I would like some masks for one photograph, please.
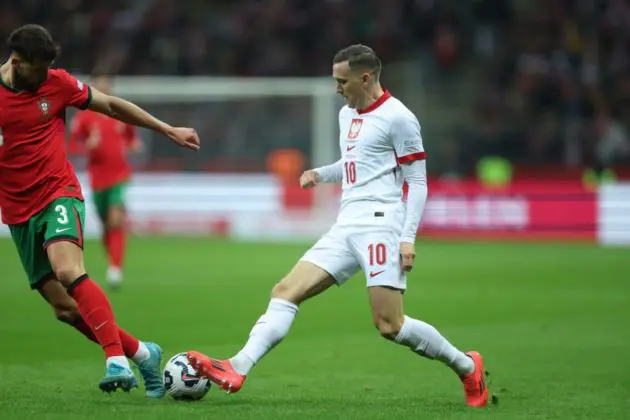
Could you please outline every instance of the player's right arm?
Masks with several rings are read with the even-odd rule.
[[[195,150],[199,150],[200,144],[199,137],[194,129],[182,127],[173,127],[155,117],[135,104],[118,97],[104,94],[96,89],[92,88],[92,98],[88,106],[89,109],[134,126],[143,127],[162,134],[168,137],[178,145]]]
[[[309,170],[303,173],[300,179],[301,188],[311,188],[321,182],[330,183],[341,183],[343,178],[343,163],[341,159],[333,164]]]

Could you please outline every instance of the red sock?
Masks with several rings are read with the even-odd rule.
[[[139,348],[139,340],[134,337],[121,328],[119,328],[119,334],[122,345],[126,356],[131,359],[137,352]]]
[[[119,332],[110,303],[102,289],[85,274],[74,281],[68,289],[68,293],[74,298],[77,303],[80,313],[84,321],[90,328],[99,343],[105,352],[106,357],[122,356],[126,353],[124,353]]]
[[[139,341],[134,337],[121,328],[118,328],[121,343],[126,357],[131,358],[137,353],[139,346]],[[90,328],[83,319],[79,319],[81,320],[72,326],[88,339],[98,344],[98,341]]]
[[[126,242],[126,237],[124,228],[113,228],[106,231],[105,241],[108,254],[109,255],[110,265],[115,267],[122,268]]]

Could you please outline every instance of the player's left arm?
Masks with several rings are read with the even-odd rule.
[[[401,263],[405,271],[411,271],[415,258],[415,242],[418,229],[428,194],[428,190],[426,170],[426,154],[424,150],[419,123],[413,114],[409,113],[408,115],[403,115],[392,123],[392,136],[395,150],[402,174],[408,187],[406,212],[400,242]]]
[[[89,109],[100,113],[128,124],[149,129],[162,134],[168,137],[178,145],[195,150],[199,150],[200,144],[199,137],[194,129],[182,127],[173,127],[155,117],[135,104],[118,97],[105,94],[91,87],[92,93],[92,98],[88,106]]]
[[[174,127],[156,118],[135,104],[114,96],[104,94],[96,89],[90,87],[72,76],[64,70],[56,69],[55,73],[58,77],[60,92],[64,99],[66,105],[82,109],[88,108],[92,110],[129,124],[150,129],[168,137],[177,144],[197,151],[200,146],[199,138],[194,128]]]

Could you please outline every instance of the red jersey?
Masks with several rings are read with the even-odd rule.
[[[0,130],[3,141],[0,150],[0,207],[2,214],[2,222],[6,224],[17,224],[25,222],[43,209],[51,202],[60,197],[72,197],[83,199],[81,188],[72,166],[67,159],[65,143],[65,111],[67,107],[87,108],[91,99],[90,87],[79,81],[62,69],[50,69],[46,80],[35,93],[24,91],[18,91],[6,85],[0,79]]]
[[[99,113],[91,111],[79,112],[74,119],[72,125],[69,147],[70,152],[74,153],[83,151],[85,143],[88,139],[97,141],[93,149],[85,150],[88,157],[88,170],[92,189],[96,191],[104,190],[129,179],[131,174],[131,167],[126,157],[127,151],[134,141],[136,137],[135,127],[121,122]]]

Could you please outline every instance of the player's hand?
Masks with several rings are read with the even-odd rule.
[[[317,185],[320,181],[320,177],[318,173],[314,170],[308,170],[303,173],[300,178],[300,186],[304,189],[311,188]]]
[[[193,128],[181,127],[172,127],[168,132],[168,137],[179,146],[194,150],[199,150],[200,146],[200,141],[199,137],[197,133]]]
[[[412,270],[415,258],[415,246],[413,243],[405,242],[401,242],[400,245],[401,267],[406,273]]]

